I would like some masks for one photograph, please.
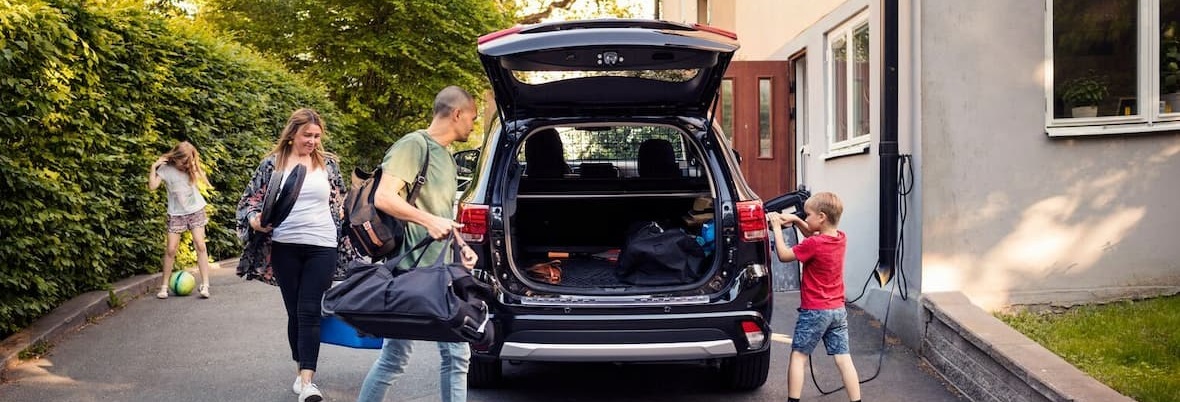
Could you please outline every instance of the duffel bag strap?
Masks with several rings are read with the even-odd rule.
[[[411,248],[393,257],[386,259],[384,265],[388,270],[395,270],[400,261],[415,251],[424,248],[435,240],[428,236],[427,236]]]

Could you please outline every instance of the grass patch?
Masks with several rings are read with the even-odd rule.
[[[49,342],[43,340],[35,343],[27,347],[18,354],[19,359],[24,360],[29,360],[38,359],[47,355],[49,352],[52,346]]]
[[[1029,337],[1096,379],[1123,394],[1142,402],[1180,401],[1180,295],[1136,301],[1123,301],[1100,305],[1075,307],[1060,313],[1030,312],[997,315],[1006,324]]]
[[[127,301],[120,297],[118,293],[113,290],[108,290],[108,294],[107,303],[110,308],[115,309],[120,309],[126,305]]]

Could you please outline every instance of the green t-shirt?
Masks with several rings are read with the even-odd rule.
[[[407,183],[398,196],[404,199],[412,186],[425,158],[426,152],[430,155],[429,166],[426,172],[426,181],[418,192],[415,206],[428,213],[453,220],[455,217],[454,206],[457,184],[457,173],[455,164],[449,151],[430,137],[426,130],[418,130],[403,137],[392,145],[385,155],[381,165],[385,174],[399,178]],[[415,223],[408,225],[407,235],[400,253],[412,247],[429,235],[425,227]],[[421,256],[421,265],[433,263],[443,249],[443,243],[434,243],[425,248],[425,254]],[[419,251],[407,257],[399,264],[400,268],[409,269],[423,251]]]

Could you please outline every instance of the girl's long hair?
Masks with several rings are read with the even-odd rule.
[[[200,155],[196,148],[189,141],[182,141],[175,146],[169,151],[163,155],[167,159],[167,163],[177,169],[189,176],[190,183],[207,188],[211,186],[208,181],[206,174],[200,160]]]
[[[322,131],[320,142],[310,156],[312,160],[313,168],[326,169],[325,158],[332,155],[323,149],[323,140],[327,135],[326,127],[320,115],[315,110],[308,108],[302,108],[293,112],[281,133],[275,146],[271,153],[276,155],[276,169],[285,170],[286,159],[291,155],[295,136],[308,124],[316,124]]]

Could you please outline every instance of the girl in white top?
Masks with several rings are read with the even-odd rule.
[[[210,186],[200,162],[199,153],[191,143],[183,141],[152,163],[149,173],[149,189],[156,190],[162,182],[166,184],[167,192],[168,231],[164,258],[162,283],[157,298],[164,299],[169,296],[168,286],[181,235],[186,231],[191,231],[201,279],[198,291],[202,298],[210,298],[208,273],[209,265],[205,239],[205,226],[208,221],[205,211],[206,201],[199,191],[199,186]]]

